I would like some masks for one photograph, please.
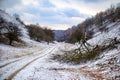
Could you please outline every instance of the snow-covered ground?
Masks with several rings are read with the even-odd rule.
[[[120,75],[119,70],[112,72],[111,70],[108,65],[105,69],[103,68],[100,68],[98,65],[106,64],[107,66],[108,61],[114,57],[118,57],[119,59],[120,54],[120,50],[116,49],[106,52],[103,53],[104,57],[96,61],[90,62],[85,64],[75,65],[70,65],[63,63],[56,62],[50,59],[50,55],[51,56],[55,54],[61,54],[63,50],[69,50],[74,47],[73,46],[72,44],[64,43],[51,43],[48,45],[45,43],[33,43],[35,44],[30,46],[32,47],[16,48],[1,44],[0,46],[1,46],[0,49],[2,49],[1,47],[4,47],[4,49],[0,51],[4,51],[4,55],[0,56],[1,60],[0,61],[0,80],[8,79],[9,80],[105,80],[109,79],[110,76],[118,75],[118,76]],[[13,56],[17,54],[22,54],[22,56],[14,57]],[[117,62],[118,67],[120,63],[119,63],[118,58]],[[26,53],[31,51],[33,53],[29,54],[28,53]],[[3,57],[5,58],[1,57],[3,56],[10,57],[8,58]],[[5,48],[6,50],[6,51],[4,50]],[[111,74],[108,72],[111,72]],[[25,52],[23,51],[26,50]],[[20,53],[23,52],[25,53]],[[117,79],[112,79],[115,80]],[[11,51],[13,52],[10,52]]]
[[[23,27],[21,29],[24,34],[23,35],[22,40],[26,42],[27,45],[19,47],[13,47],[8,45],[2,44],[0,44],[0,80],[44,80],[120,80],[120,44],[118,44],[118,47],[112,50],[104,51],[106,52],[101,53],[100,58],[97,60],[86,63],[85,64],[73,65],[62,63],[57,62],[50,59],[52,55],[59,54],[63,54],[62,50],[63,51],[67,51],[72,50],[78,47],[78,45],[75,45],[67,43],[62,42],[60,43],[57,42],[48,44],[44,42],[45,43],[41,43],[30,40],[26,30],[25,30],[23,25],[22,25],[14,19],[6,14],[2,11],[0,11],[1,14],[0,14],[6,21],[10,22],[12,21],[16,23],[19,27]],[[94,35],[94,38],[91,39],[87,42],[94,46],[97,45],[104,45],[105,41],[112,38],[113,40],[116,36],[118,40],[119,38],[120,40],[120,22],[114,22],[116,23],[111,23],[111,24],[107,26],[109,28],[107,32],[99,32]]]
[[[85,72],[95,78],[98,78],[94,80],[120,80],[120,43],[118,43],[117,47],[113,49],[107,50],[102,52],[100,56],[100,59],[99,59],[95,61],[90,62],[86,64],[80,69],[84,70],[82,71]],[[116,39],[120,41],[120,22],[114,22],[116,23],[112,23],[107,26],[108,30],[107,32],[101,32],[95,33],[98,35],[92,38],[93,39],[88,40],[88,44],[89,43],[93,46],[100,45],[104,46],[102,45],[108,45],[105,43],[109,43],[111,39],[113,39],[118,38]]]
[[[0,64],[0,80],[8,79],[9,80],[42,80],[71,80],[78,79],[87,80],[91,80],[93,79],[89,77],[85,74],[81,72],[80,71],[80,70],[75,67],[77,66],[73,66],[65,64],[61,64],[58,62],[57,62],[50,60],[50,56],[54,54],[59,54],[62,50],[66,50],[69,49],[71,44],[65,43],[51,43],[48,45],[45,43],[39,43],[39,44],[34,43],[31,47],[27,47],[21,48],[20,49],[5,45],[1,44],[0,47],[1,51],[4,51],[3,55],[0,56],[1,59]],[[18,54],[22,56],[14,57],[12,56],[16,55],[15,56]],[[30,52],[32,52],[31,54],[27,54]],[[7,50],[4,50],[5,48]],[[35,45],[35,44],[36,44],[36,48]],[[25,49],[25,53],[24,51]],[[4,49],[3,48],[4,46]]]
[[[103,52],[100,58],[100,59],[83,64],[77,65],[73,65],[62,63],[57,62],[50,59],[52,55],[59,54],[63,54],[62,50],[63,51],[66,51],[71,50],[77,48],[78,44],[77,46],[72,44],[62,42],[60,43],[57,42],[48,44],[44,42],[45,43],[41,43],[33,41],[29,39],[24,38],[24,42],[25,41],[27,45],[22,47],[14,47],[2,44],[0,44],[0,80],[8,79],[9,80],[120,80],[120,45],[118,45],[118,48],[111,50],[110,50]],[[114,39],[116,36],[119,40],[120,38],[120,23],[113,23],[108,26],[113,26],[111,25],[115,24],[114,28],[111,27],[111,31],[107,32],[102,33],[88,41],[90,43],[93,45],[102,45],[107,39],[112,38]]]
[[[108,28],[108,32],[97,32],[96,34],[97,36],[89,40],[88,39],[88,43],[90,43],[92,45],[101,45],[105,43],[105,41],[108,41],[110,39],[114,39],[116,36],[119,40],[120,38],[120,22],[114,22],[116,23],[112,23],[107,26]]]

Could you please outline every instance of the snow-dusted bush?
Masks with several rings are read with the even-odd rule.
[[[47,42],[52,41],[54,40],[54,35],[53,31],[47,28],[43,28],[38,25],[30,24],[32,25],[27,25],[26,27],[28,30],[30,38],[34,40],[39,42],[42,41],[49,41]]]
[[[15,44],[17,41],[17,43],[22,41],[20,40],[24,40],[26,38],[30,39],[29,38],[28,33],[26,27],[25,29],[24,23],[23,25],[20,21],[16,20],[16,18],[11,16],[4,11],[0,9],[0,42],[4,43],[9,44],[11,45],[13,42],[14,40]]]
[[[89,46],[85,46],[88,48],[83,47],[85,48],[79,47],[79,48],[72,51],[68,51],[63,54],[59,55],[57,54],[53,56],[52,57],[53,60],[57,60],[58,61],[67,63],[71,63],[75,64],[84,63],[88,61],[99,59],[101,57],[99,57],[103,52],[115,49],[116,48],[117,50],[117,48],[120,43],[120,39],[114,38],[115,39],[110,39],[103,44],[99,45],[94,46],[96,47],[92,47],[90,48]]]
[[[76,49],[72,51],[65,52],[64,54],[58,55],[59,54],[52,56],[53,61],[54,60],[58,60],[57,61],[68,63],[72,63],[75,64],[84,63],[88,61],[97,59],[100,53],[100,51],[98,47],[91,49],[89,52],[87,51],[83,53],[79,52],[79,49]],[[77,52],[77,50],[78,50],[78,51]]]
[[[16,18],[12,16],[11,16],[7,13],[4,11],[0,9],[0,18],[3,18],[5,20],[3,21],[10,22],[16,25],[16,27],[18,27],[21,31],[21,36],[22,34],[21,38],[29,38],[28,32],[24,24],[23,25],[20,21],[16,20]]]
[[[22,32],[21,31],[17,26],[17,25],[11,22],[7,22],[2,18],[0,18],[0,33],[1,37],[0,35],[1,42],[5,40],[3,39],[10,40],[6,42],[9,42],[9,45],[11,45],[13,41],[19,41],[19,37],[20,37]]]

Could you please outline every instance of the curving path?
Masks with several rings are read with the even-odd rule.
[[[28,66],[33,62],[42,57],[43,57],[49,53],[49,54],[57,47],[53,46],[51,47],[49,47],[41,51],[35,53],[31,55],[25,56],[17,60],[13,61],[10,62],[2,65],[0,65],[0,80],[5,80],[3,79],[12,80],[13,77],[23,69],[27,66]]]

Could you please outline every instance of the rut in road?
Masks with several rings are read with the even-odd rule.
[[[2,68],[12,63],[14,63],[22,59],[17,59],[19,60],[15,60],[5,64],[1,65],[0,68]]]
[[[4,64],[0,65],[0,68],[2,68],[6,66],[16,62],[25,58],[28,57],[27,55],[25,56],[23,56],[16,60],[8,62]],[[37,52],[42,53],[42,52],[47,50],[49,48],[45,49],[39,52],[38,50]],[[37,55],[39,54],[34,54],[35,52],[34,52],[30,55],[28,56],[32,56]]]
[[[50,53],[57,47],[53,46],[55,47],[45,49],[45,51],[40,52],[42,53],[46,53],[42,55],[38,55],[40,56],[33,59],[29,62],[27,63],[23,66],[15,71],[10,75],[7,77],[7,80],[12,80],[12,77],[13,79],[15,75],[16,77],[17,73],[18,73],[23,69],[25,68],[32,63],[38,59],[48,54],[49,53]],[[3,75],[4,75],[4,74],[3,73]]]

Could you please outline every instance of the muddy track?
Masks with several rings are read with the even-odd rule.
[[[51,50],[47,52],[43,55],[38,57],[27,63],[23,66],[10,75],[8,76],[7,80],[12,80],[20,71],[24,69],[32,63],[39,59],[39,58],[43,57],[49,53],[50,53],[56,48],[54,47],[55,48],[50,49],[52,50],[48,49],[45,51],[49,50]],[[43,50],[43,52],[44,52],[44,51]]]

